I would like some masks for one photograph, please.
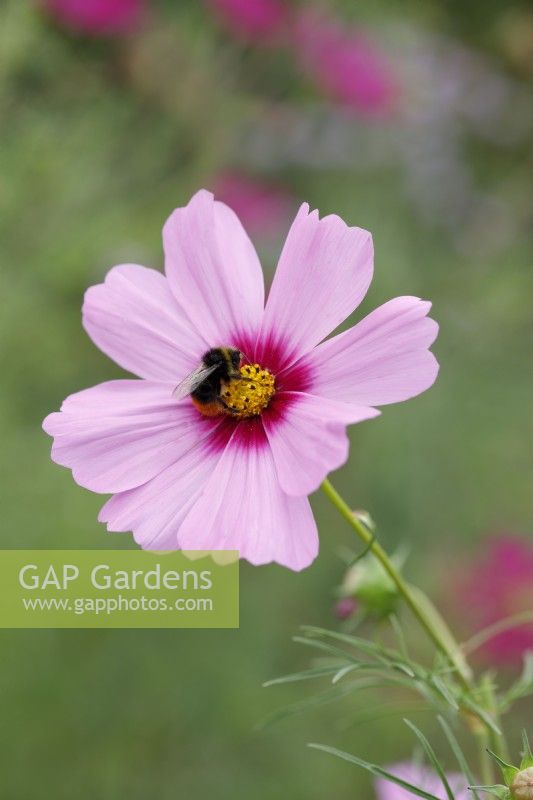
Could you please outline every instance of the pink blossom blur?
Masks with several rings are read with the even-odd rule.
[[[420,764],[405,761],[386,766],[386,769],[396,776],[410,783],[443,800],[446,796],[441,780],[435,771]],[[377,778],[374,783],[377,800],[410,800],[413,796],[409,791],[383,778]],[[458,800],[469,800],[470,794],[466,779],[460,773],[452,772],[446,775],[454,796]]]
[[[533,544],[520,537],[511,535],[500,535],[490,540],[483,553],[469,571],[462,589],[461,597],[465,613],[469,614],[475,630],[484,628],[512,615],[533,609]],[[533,623],[514,627],[491,638],[482,648],[483,654],[492,661],[502,665],[514,665],[519,666],[526,651],[533,648]]]
[[[391,114],[395,108],[398,92],[398,88],[392,72],[392,68],[385,56],[366,34],[357,29],[342,26],[337,22],[311,12],[303,12],[297,17],[294,27],[294,45],[296,58],[304,72],[317,88],[332,100],[369,117],[382,117]]]
[[[238,215],[245,227],[251,233],[266,238],[273,236],[288,227],[287,223],[293,211],[293,203],[290,193],[283,186],[277,185],[234,172],[222,173],[216,180],[214,190],[217,197],[231,208]]]
[[[42,0],[42,4],[46,11],[61,25],[77,32],[96,37],[128,33],[138,25],[144,6],[143,0]]]
[[[207,4],[224,27],[236,37],[247,42],[258,44],[272,44],[280,39],[285,25],[287,13],[286,3],[279,0],[207,0]]]

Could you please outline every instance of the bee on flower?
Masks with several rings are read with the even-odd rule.
[[[96,346],[139,379],[113,380],[69,396],[59,412],[48,415],[42,426],[54,438],[52,460],[71,469],[77,483],[95,492],[112,495],[98,515],[110,531],[133,531],[136,543],[147,549],[236,550],[253,565],[274,561],[297,571],[309,565],[318,553],[318,534],[308,498],[330,472],[345,463],[349,452],[346,426],[379,416],[378,406],[403,401],[428,389],[437,377],[438,365],[430,350],[439,326],[427,316],[431,303],[406,295],[385,303],[348,330],[326,339],[362,302],[373,276],[373,250],[370,232],[346,225],[336,214],[321,218],[304,203],[288,234],[266,302],[261,267],[255,249],[234,212],[206,191],[199,191],[186,207],[175,209],[163,228],[166,274],[130,263],[113,267],[104,282],[87,290],[83,307],[83,325]]]

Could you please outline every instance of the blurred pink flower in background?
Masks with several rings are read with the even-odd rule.
[[[288,11],[286,3],[279,0],[207,0],[208,7],[212,10],[219,21],[236,37],[249,43],[272,44],[280,40],[286,21]]]
[[[394,110],[398,93],[398,87],[392,73],[392,67],[377,46],[361,31],[345,28],[335,21],[311,12],[303,12],[296,19],[293,30],[295,54],[302,69],[318,88],[331,99],[362,114],[373,117],[382,117],[391,114]]]
[[[435,771],[421,765],[408,762],[401,762],[385,767],[389,772],[437,797],[444,799],[446,795],[442,782]],[[383,778],[377,778],[374,783],[378,800],[409,800],[413,797],[411,793],[397,785],[390,782]],[[466,779],[459,773],[448,773],[447,778],[456,800],[467,800],[470,796]]]
[[[42,5],[51,16],[60,24],[81,33],[91,36],[103,36],[126,33],[135,28],[139,21],[144,8],[143,0],[42,0]]]
[[[469,569],[468,574],[462,579],[461,598],[464,609],[478,630],[518,613],[533,610],[533,545],[521,537],[510,535],[501,535],[490,540],[483,556]],[[518,625],[493,637],[483,645],[482,652],[493,661],[501,665],[519,665],[525,652],[529,649],[533,650],[533,623]]]
[[[288,190],[281,185],[263,181],[237,172],[227,172],[220,175],[215,181],[214,192],[216,196],[236,213],[250,233],[267,238],[276,234],[288,227],[288,221],[293,211],[294,202]]]

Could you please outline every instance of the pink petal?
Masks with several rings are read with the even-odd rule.
[[[99,521],[107,523],[108,531],[133,531],[135,541],[145,549],[162,550],[178,550],[178,531],[183,521],[202,493],[222,453],[209,446],[209,439],[199,441],[187,452],[183,452],[178,461],[167,468],[147,483],[137,488],[114,495],[100,510]]]
[[[329,472],[341,466],[347,460],[349,444],[344,426],[377,416],[380,412],[372,408],[354,406],[303,393],[286,392],[279,395],[282,410],[279,415],[264,415],[264,425],[273,455],[278,477],[282,490],[290,495],[306,495],[316,490]]]
[[[304,359],[304,363],[314,374],[311,391],[315,394],[360,405],[381,405],[402,401],[421,393],[433,384],[438,372],[438,363],[428,348],[435,339],[438,331],[438,324],[427,316],[432,304],[415,297],[397,297],[378,308],[349,330],[321,344]]]
[[[441,780],[436,772],[428,767],[407,761],[386,765],[386,769],[396,776],[423,789],[427,792],[443,798],[446,796]],[[374,783],[378,800],[410,800],[413,796],[410,792],[383,778],[377,778]],[[455,772],[447,772],[447,778],[456,800],[466,800],[471,796],[467,781],[462,774]]]
[[[309,212],[309,206],[303,203],[293,223],[284,246],[266,305],[261,337],[264,342],[275,341],[287,351],[285,366],[310,350],[352,313],[365,296],[373,274],[373,247],[370,233],[362,229],[348,226],[335,214],[319,220],[318,211]]]
[[[295,570],[300,570],[312,563],[318,552],[318,533],[307,497],[290,497],[281,490],[272,453],[264,436],[245,438],[239,425],[212,473],[201,497],[189,513],[179,532],[180,548],[187,550],[197,549],[206,550],[234,549],[240,551],[240,556],[257,565],[274,561]]]
[[[77,483],[95,492],[108,493],[120,492],[141,485],[175,462],[201,439],[211,434],[212,428],[206,418],[207,425],[190,403],[177,403],[172,396],[173,385],[145,381],[120,380],[104,383],[70,396],[64,402],[60,412],[51,414],[44,420],[43,429],[54,438],[51,458],[57,463],[70,468]]]
[[[83,324],[88,334],[99,348],[122,367],[143,378],[176,382],[196,366],[202,354],[207,348],[206,342],[193,330],[170,291],[167,280],[160,272],[137,265],[125,264],[113,268],[107,275],[104,283],[89,288],[86,293],[83,309]]]
[[[234,345],[237,334],[253,338],[259,329],[263,312],[264,294],[261,266],[253,246],[234,212],[223,203],[215,202],[212,194],[204,190],[195,195],[186,207],[175,209],[163,228],[166,273],[174,296],[193,326],[210,346]]]

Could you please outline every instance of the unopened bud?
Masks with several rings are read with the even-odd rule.
[[[502,800],[533,800],[533,756],[528,739],[527,732],[523,730],[522,735],[523,747],[522,758],[519,766],[515,766],[503,760],[496,754],[488,751],[498,764],[500,768],[505,781],[505,787],[501,787],[508,791],[506,796],[502,795]]]
[[[358,604],[355,598],[351,597],[342,597],[335,605],[333,611],[338,620],[345,620],[351,617],[357,611]]]
[[[349,568],[345,574],[339,593],[344,598],[355,598],[362,611],[377,619],[383,619],[395,611],[399,600],[398,589],[379,562],[375,561],[371,553],[358,560]]]
[[[531,766],[518,772],[515,776],[510,787],[512,796],[516,800],[533,800],[533,766]]]

